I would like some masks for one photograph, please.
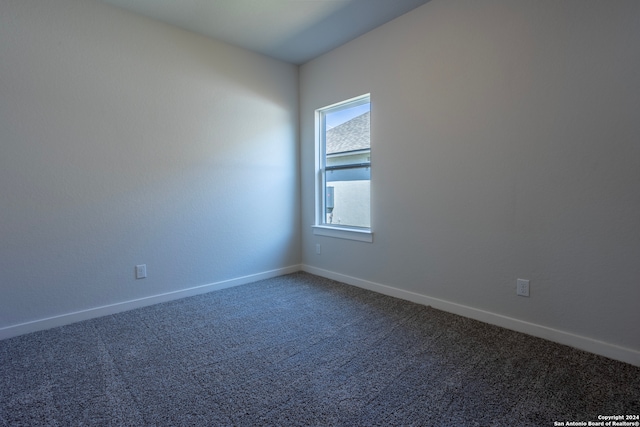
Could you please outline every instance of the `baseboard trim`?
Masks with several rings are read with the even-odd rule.
[[[83,310],[0,328],[0,340],[42,330],[50,329],[56,327],[113,314],[160,303],[192,296],[241,285],[296,272],[302,269],[299,264],[231,279],[164,293]]]
[[[303,264],[302,271],[348,284],[390,296],[433,307],[437,309],[473,319],[569,346],[616,360],[631,364],[640,367],[640,351],[634,350],[556,329],[524,321],[471,307],[377,283]]]

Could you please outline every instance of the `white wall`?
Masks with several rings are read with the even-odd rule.
[[[297,68],[90,0],[1,0],[0,15],[0,336],[25,331],[14,326],[75,312],[285,268],[300,262],[297,120]],[[134,264],[147,263],[148,279],[134,280]]]
[[[303,262],[309,271],[323,273],[493,322],[584,347],[640,364],[640,104],[640,1],[589,1],[433,0],[427,4],[301,67],[300,86]],[[372,224],[374,243],[363,243],[313,235],[314,207],[314,109],[371,92]],[[517,277],[531,280],[531,298],[516,297],[515,286]],[[315,254],[316,242],[322,244],[322,255]]]

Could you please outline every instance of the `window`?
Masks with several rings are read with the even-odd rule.
[[[359,240],[372,241],[365,235],[370,234],[371,223],[370,218],[370,185],[371,163],[370,128],[370,95],[365,95],[320,109],[316,111],[318,158],[317,173],[316,226],[317,234],[330,235],[337,237],[355,238]],[[334,229],[334,233],[328,233],[317,229]]]

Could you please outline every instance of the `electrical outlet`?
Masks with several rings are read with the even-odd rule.
[[[530,296],[529,289],[529,280],[521,279],[517,279],[517,287],[516,292],[517,290],[517,295],[521,296],[528,297]]]
[[[319,254],[317,255],[321,254],[321,246],[320,244],[316,244],[316,254]]]
[[[143,265],[136,265],[135,269],[135,273],[136,279],[142,279],[147,277],[146,266],[146,264],[141,264]]]

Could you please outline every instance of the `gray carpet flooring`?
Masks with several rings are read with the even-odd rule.
[[[4,426],[150,425],[165,426],[412,426],[553,426],[555,421],[597,421],[599,415],[640,414],[640,368],[504,329],[303,273],[289,275],[0,341],[0,424]]]

